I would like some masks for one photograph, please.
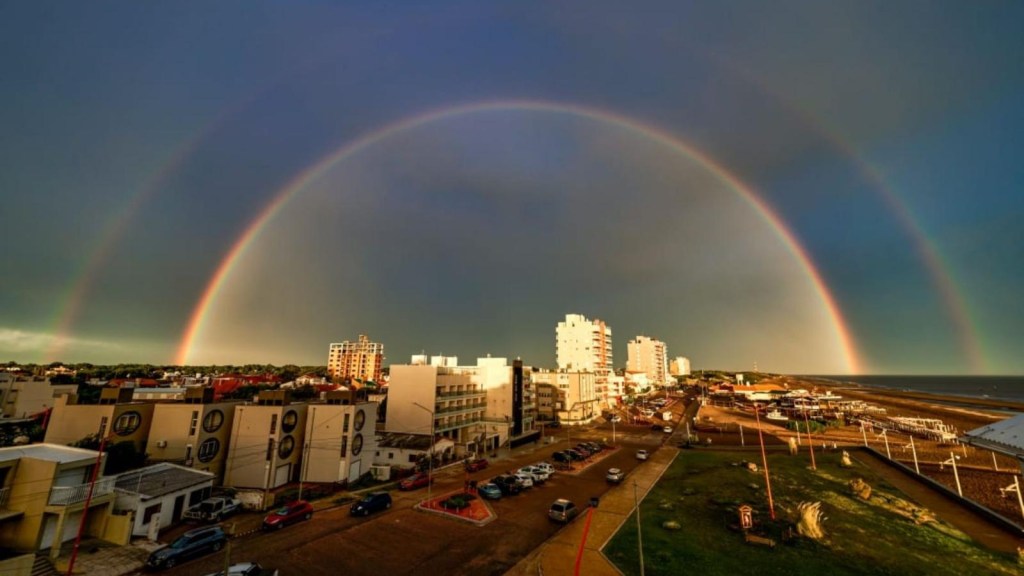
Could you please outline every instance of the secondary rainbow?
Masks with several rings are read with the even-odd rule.
[[[345,144],[300,172],[279,191],[232,245],[213,274],[194,309],[181,339],[176,356],[176,364],[186,365],[194,344],[203,327],[205,318],[219,291],[237,263],[268,222],[275,217],[286,204],[310,183],[322,176],[334,165],[373,145],[401,132],[434,122],[466,115],[494,111],[529,111],[567,115],[604,122],[622,128],[660,143],[698,162],[737,192],[767,222],[805,269],[834,325],[847,369],[853,373],[859,372],[859,361],[847,326],[837,305],[818,271],[802,246],[775,212],[757,196],[753,190],[721,165],[698,149],[669,133],[627,117],[587,106],[530,100],[504,100],[466,104],[439,109],[395,121]]]

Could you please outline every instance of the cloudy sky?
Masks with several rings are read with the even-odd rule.
[[[670,356],[688,355],[695,367],[809,373],[946,373],[1019,374],[1024,372],[1024,227],[1024,141],[1024,5],[1018,2],[728,2],[602,3],[54,2],[38,1],[0,5],[0,361],[325,363],[328,344],[365,334],[385,344],[389,363],[423,351],[472,358],[490,353],[544,366],[554,363],[554,325],[568,312],[604,319],[613,329],[616,365],[625,364],[627,340],[641,333],[667,341]]]

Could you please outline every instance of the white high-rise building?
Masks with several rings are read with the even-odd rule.
[[[664,342],[645,336],[638,336],[633,340],[629,341],[627,345],[627,372],[644,372],[650,381],[658,386],[668,382],[667,346]]]
[[[592,321],[581,315],[575,314],[567,314],[564,321],[558,323],[556,329],[556,357],[559,370],[584,371],[592,371],[599,375],[606,374],[612,370],[613,363],[612,348],[612,330],[603,321],[596,319]]]
[[[674,376],[687,376],[691,374],[690,361],[687,357],[675,357],[670,363],[670,374]]]

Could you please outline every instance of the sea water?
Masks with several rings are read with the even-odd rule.
[[[1024,376],[934,376],[872,375],[844,376],[820,376],[820,378],[841,382],[854,383],[866,386],[908,391],[982,398],[1003,399],[1024,402]]]

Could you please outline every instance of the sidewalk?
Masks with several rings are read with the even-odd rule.
[[[581,563],[581,573],[599,576],[620,576],[621,572],[605,558],[601,550],[629,517],[634,510],[634,482],[636,486],[636,495],[642,500],[678,455],[679,449],[666,445],[655,452],[647,462],[637,467],[623,483],[605,493],[593,514]],[[586,514],[583,514],[508,571],[505,576],[560,576],[573,574],[577,554],[586,523]]]
[[[134,572],[142,568],[150,553],[162,545],[142,539],[136,539],[130,545],[120,546],[94,538],[90,538],[82,541],[73,571],[77,574],[84,574],[90,576],[120,576]],[[69,542],[62,545],[60,557],[57,562],[58,567],[66,568],[72,552],[73,542]]]

